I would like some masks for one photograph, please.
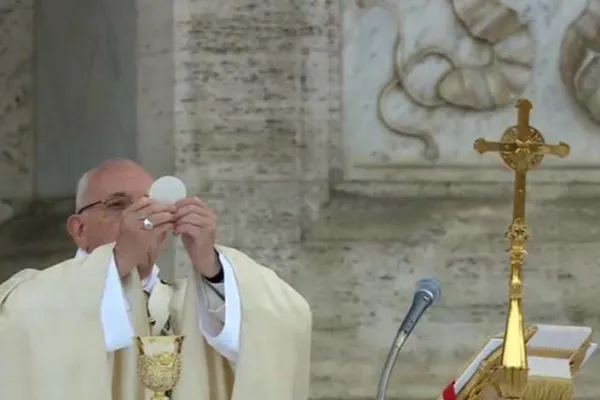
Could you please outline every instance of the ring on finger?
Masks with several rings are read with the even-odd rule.
[[[153,229],[154,228],[154,224],[153,223],[150,219],[146,218],[145,217],[142,221],[142,225],[143,229],[148,231]]]

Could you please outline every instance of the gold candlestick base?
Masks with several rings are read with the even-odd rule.
[[[523,398],[527,382],[528,374],[528,370],[519,368],[510,367],[508,368],[502,368],[498,373],[498,386],[502,397],[507,400],[518,400]]]
[[[179,379],[181,370],[181,349],[184,336],[139,336],[135,338],[137,346],[138,354],[138,376],[141,382],[145,387],[154,392],[152,400],[169,400],[167,393],[175,387]]]

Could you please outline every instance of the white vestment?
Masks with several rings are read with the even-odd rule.
[[[239,349],[239,341],[241,325],[241,305],[239,293],[232,267],[229,262],[222,254],[218,252],[224,275],[224,282],[219,284],[212,284],[201,278],[197,279],[197,284],[203,284],[211,286],[224,296],[225,301],[215,301],[206,296],[207,290],[197,291],[204,294],[203,298],[198,297],[198,312],[199,328],[207,341],[217,352],[232,362],[236,362]],[[128,316],[129,304],[125,296],[114,257],[111,257],[104,293],[101,302],[101,319],[107,351],[112,352],[132,345],[132,339],[135,335],[133,328]],[[159,269],[155,264],[150,275],[142,280],[142,287],[146,292],[151,293],[156,284],[159,283]],[[79,249],[75,257],[86,256],[88,252]]]
[[[306,300],[272,271],[235,249],[218,246],[224,274],[223,295],[218,295],[206,281],[193,273],[171,284],[165,284],[151,276],[145,285],[154,285],[150,294],[145,294],[137,270],[120,280],[113,258],[114,244],[107,244],[96,249],[88,255],[83,254],[40,271],[29,269],[21,271],[0,285],[0,399],[37,400],[147,400],[151,397],[138,376],[139,359],[136,346],[129,345],[131,336],[141,337],[167,333],[184,337],[180,353],[181,367],[179,378],[171,392],[171,400],[308,400],[311,335],[311,312]],[[210,321],[225,321],[213,330]],[[119,350],[107,352],[107,344],[113,347]],[[129,318],[118,319],[124,310]],[[232,363],[223,353],[234,359]]]

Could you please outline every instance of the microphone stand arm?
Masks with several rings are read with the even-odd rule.
[[[387,391],[391,374],[395,365],[398,355],[404,344],[409,334],[402,329],[400,329],[397,333],[392,346],[389,352],[383,368],[378,386],[378,388],[376,400],[387,400]]]

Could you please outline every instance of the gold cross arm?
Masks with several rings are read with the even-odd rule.
[[[482,138],[477,139],[474,143],[474,149],[481,154],[489,152],[495,152],[499,153],[502,159],[511,169],[518,170],[522,172],[532,169],[539,165],[545,155],[553,155],[562,158],[568,156],[570,149],[568,144],[561,142],[555,145],[546,144],[542,134],[536,129],[529,125],[529,117],[532,105],[527,99],[520,99],[517,103],[518,114],[517,125],[507,128],[499,142],[488,141]]]
[[[488,141],[482,138],[478,138],[474,144],[474,148],[478,153],[483,154],[489,152],[509,153],[514,154],[518,153],[521,151],[526,151],[531,155],[552,155],[564,158],[568,156],[570,151],[568,143],[560,142],[556,145],[543,144],[533,143],[528,140],[523,141],[517,140],[513,142],[500,142]]]

